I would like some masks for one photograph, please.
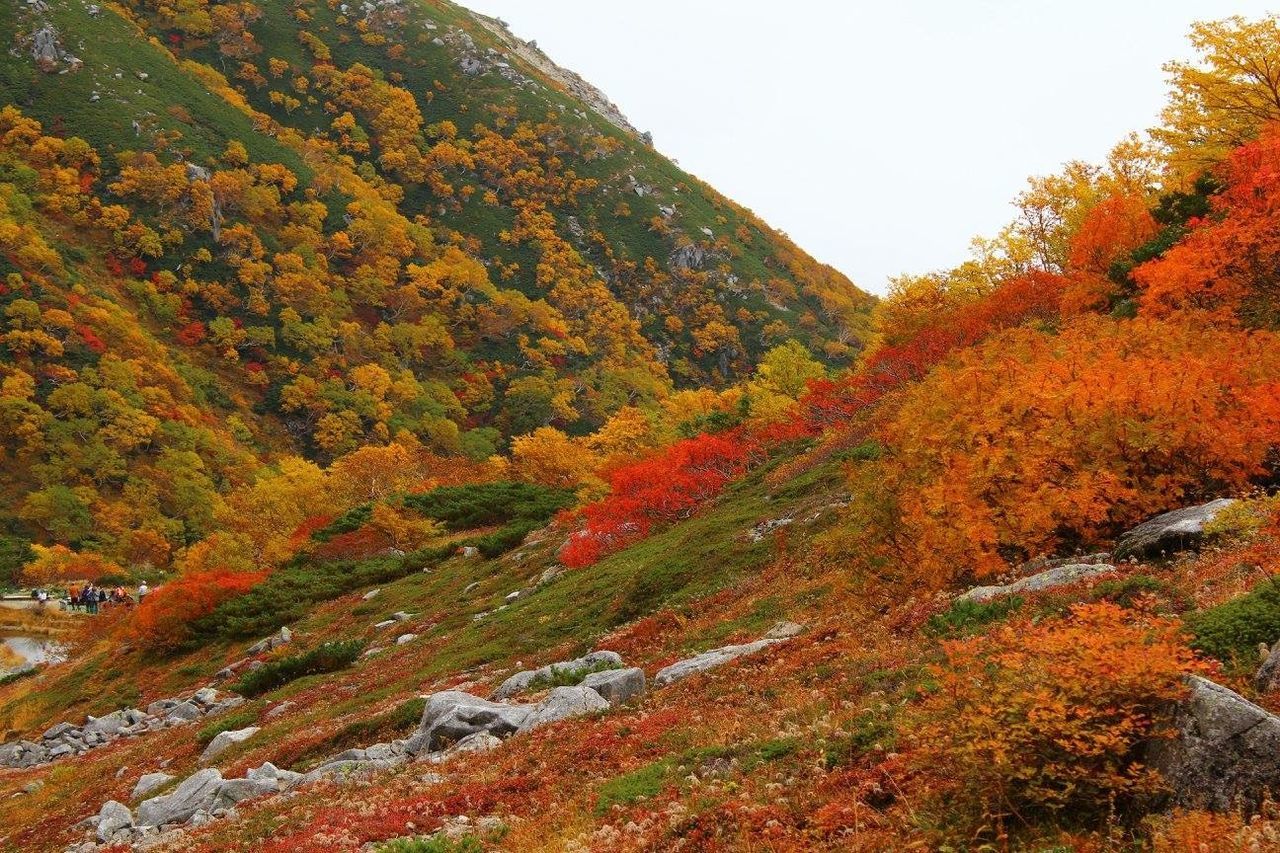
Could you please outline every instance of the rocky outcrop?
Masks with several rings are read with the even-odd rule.
[[[234,708],[244,701],[242,697],[231,695],[222,696],[213,688],[203,688],[187,699],[178,698],[158,700],[148,705],[146,711],[130,708],[122,709],[100,717],[89,717],[79,726],[64,722],[52,726],[43,733],[39,742],[20,741],[0,746],[0,767],[31,767],[73,755],[80,755],[124,737],[136,737],[165,728],[184,724]]]
[[[134,819],[131,811],[125,805],[113,800],[103,804],[95,820],[95,830],[98,840],[104,843],[111,843],[116,839],[118,834],[129,831],[134,826]]]
[[[1148,749],[1147,762],[1162,774],[1171,790],[1174,803],[1186,807],[1225,811],[1240,808],[1253,812],[1267,794],[1280,791],[1280,719],[1228,689],[1202,677],[1192,675],[1188,680],[1190,694],[1177,708],[1175,717],[1176,737],[1156,742]]]
[[[636,667],[595,672],[589,675],[582,681],[580,686],[595,691],[612,706],[620,705],[640,696],[645,692],[646,680],[643,670]]]
[[[1100,576],[1116,572],[1114,565],[1087,563],[1066,563],[1046,570],[1006,585],[976,587],[958,596],[957,601],[985,602],[1015,594],[1042,592],[1059,587],[1094,579]]]
[[[1195,546],[1203,539],[1205,526],[1215,518],[1219,512],[1235,503],[1235,499],[1221,498],[1201,505],[1179,509],[1156,516],[1123,534],[1117,542],[1114,552],[1117,559],[1158,557],[1162,554],[1172,554]]]
[[[492,699],[499,700],[509,698],[525,691],[540,682],[549,682],[559,678],[571,678],[607,667],[618,668],[623,666],[623,659],[614,651],[595,651],[574,660],[557,662],[534,670],[528,670],[516,673],[504,681],[492,695]]]

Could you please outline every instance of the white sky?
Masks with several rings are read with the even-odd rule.
[[[863,288],[882,294],[889,276],[948,267],[964,259],[971,236],[994,233],[1013,216],[1009,203],[1029,175],[1053,172],[1067,159],[1099,160],[1126,131],[1152,126],[1164,101],[1163,61],[1190,57],[1185,35],[1192,20],[1264,14],[1272,3],[1250,0],[849,0],[462,0],[465,6],[506,20],[520,37],[535,39],[552,58],[600,87],[640,130],[651,130],[661,151],[788,234],[814,256],[841,269]]]

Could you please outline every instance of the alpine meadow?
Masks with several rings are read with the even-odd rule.
[[[1164,65],[1168,94],[1157,126],[1119,138],[1107,157],[1028,179],[1008,223],[946,269],[900,276],[877,298],[666,157],[604,93],[502,23],[447,0],[0,0],[0,718],[0,851],[479,853],[483,851],[1280,851],[1280,15],[1194,23],[1183,58]]]

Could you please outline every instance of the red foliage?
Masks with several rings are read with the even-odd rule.
[[[127,627],[130,635],[145,647],[155,650],[173,650],[188,638],[192,622],[210,613],[221,603],[247,591],[266,577],[266,573],[232,572],[221,569],[187,574],[167,583],[150,593],[136,609]]]
[[[179,342],[185,345],[192,346],[197,345],[203,342],[207,335],[207,330],[204,324],[198,321],[193,321],[185,326],[177,332],[176,337]]]
[[[79,325],[75,330],[87,348],[97,354],[101,354],[105,352],[107,348],[106,344],[87,326],[83,325]]]
[[[746,471],[761,449],[758,441],[739,430],[716,434],[705,434],[678,442],[650,457],[615,470],[609,476],[611,491],[608,497],[581,510],[586,526],[572,535],[560,553],[563,563],[574,568],[593,564],[603,557],[649,535],[655,525],[677,521],[691,516],[702,503],[719,494],[726,484]]]

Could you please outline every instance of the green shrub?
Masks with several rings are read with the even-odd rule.
[[[1004,618],[1020,609],[1025,601],[1019,596],[1010,596],[986,602],[980,602],[967,599],[956,600],[948,610],[931,617],[926,624],[926,631],[935,636],[952,636],[969,632],[984,625]]]
[[[1108,600],[1125,607],[1132,608],[1139,597],[1150,595],[1158,596],[1172,600],[1180,608],[1185,605],[1184,598],[1165,581],[1148,575],[1136,575],[1118,580],[1110,580],[1100,583],[1092,590],[1093,600]]]
[[[361,528],[372,517],[373,503],[367,503],[350,509],[324,527],[314,532],[311,538],[318,542],[327,542],[339,535],[355,531]]]
[[[325,562],[308,555],[299,555],[275,571],[247,593],[222,603],[209,615],[193,623],[191,646],[198,646],[218,638],[243,638],[264,636],[299,619],[310,612],[314,603],[333,599],[353,590],[388,583],[440,563],[454,553],[455,547],[450,545],[412,552],[401,557],[383,556],[361,561],[343,560]]]
[[[403,505],[442,523],[451,531],[468,530],[491,525],[524,521],[545,523],[557,512],[572,505],[575,500],[573,492],[517,482],[497,482],[451,487],[440,487],[424,494],[405,496]]]
[[[257,669],[246,673],[237,683],[236,691],[250,697],[260,695],[302,677],[339,670],[353,663],[365,647],[361,640],[327,642],[309,651],[272,660]]]
[[[1273,581],[1265,583],[1247,594],[1212,608],[1188,615],[1184,620],[1193,637],[1192,648],[1226,662],[1251,659],[1260,643],[1270,645],[1280,639],[1280,585]]]

